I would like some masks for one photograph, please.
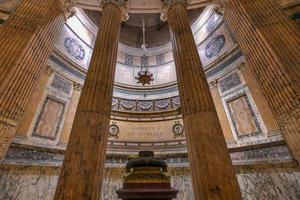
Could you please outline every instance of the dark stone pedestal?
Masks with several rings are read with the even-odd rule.
[[[154,157],[154,153],[150,151],[144,151],[139,153],[139,158],[135,158],[128,161],[126,168],[126,172],[130,174],[124,177],[123,188],[117,191],[118,198],[124,200],[171,200],[177,197],[178,190],[171,187],[169,177],[163,172],[167,172],[167,164],[162,160]]]
[[[118,197],[119,198],[120,198],[123,200],[152,200],[150,199],[157,200],[171,200],[175,198],[176,198],[178,191],[174,189],[154,189],[156,190],[150,189],[140,189],[136,190],[132,189],[121,189],[117,191]]]

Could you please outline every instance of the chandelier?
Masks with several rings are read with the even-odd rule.
[[[138,79],[137,84],[142,84],[143,86],[147,84],[150,85],[150,83],[154,80],[153,75],[149,70],[147,64],[142,64],[141,66],[141,70],[139,71],[137,76],[135,78],[137,81]],[[143,57],[145,56],[144,54]]]
[[[137,80],[137,84],[142,84],[143,86],[147,84],[150,85],[153,80],[154,80],[153,75],[154,74],[150,72],[147,65],[147,62],[141,62],[141,68],[138,74],[135,78]],[[144,17],[143,20],[143,43],[141,47],[145,53],[147,51],[146,47],[145,38],[145,26]],[[143,60],[146,60],[146,57],[144,53],[142,61]]]

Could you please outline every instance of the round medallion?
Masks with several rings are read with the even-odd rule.
[[[175,137],[182,136],[183,136],[184,130],[184,128],[182,124],[178,123],[177,123],[173,126],[172,131]]]
[[[85,52],[82,46],[79,44],[78,43],[75,39],[68,37],[66,38],[65,39],[64,44],[66,49],[69,54],[78,60],[83,60],[85,57]]]
[[[111,126],[110,124],[109,135],[112,137],[117,138],[119,133],[119,128],[116,124],[112,124]]]

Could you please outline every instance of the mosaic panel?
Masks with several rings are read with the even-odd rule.
[[[38,137],[44,138],[52,140],[55,140],[59,130],[61,124],[64,111],[66,105],[56,100],[49,97],[48,96],[45,100],[36,122],[32,135]]]

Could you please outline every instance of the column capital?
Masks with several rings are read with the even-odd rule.
[[[83,85],[79,83],[75,82],[73,82],[73,89],[76,90],[81,91],[83,87]]]
[[[220,6],[225,6],[227,4],[228,0],[213,0],[213,3]]]
[[[67,20],[72,17],[76,14],[76,10],[74,8],[76,1],[77,0],[61,0],[62,7],[62,11],[63,15],[65,18],[65,20]]]
[[[209,83],[209,88],[212,89],[218,86],[218,80],[214,80],[210,82]]]
[[[45,72],[47,75],[51,75],[54,71],[53,68],[51,68],[48,64],[45,68]]]
[[[237,68],[239,71],[243,71],[247,66],[246,62],[242,62]]]
[[[118,6],[122,12],[122,21],[127,21],[129,19],[128,10],[129,10],[128,5],[128,0],[102,0],[101,3],[101,8],[103,8],[105,4],[112,3]]]
[[[162,6],[161,12],[161,16],[160,17],[162,21],[167,21],[167,15],[168,11],[173,5],[177,3],[181,3],[185,5],[187,5],[187,3],[191,0],[161,0]]]
[[[226,6],[227,0],[215,0],[214,3],[215,1],[215,6],[214,10],[216,14],[224,16],[222,15],[224,15]]]

